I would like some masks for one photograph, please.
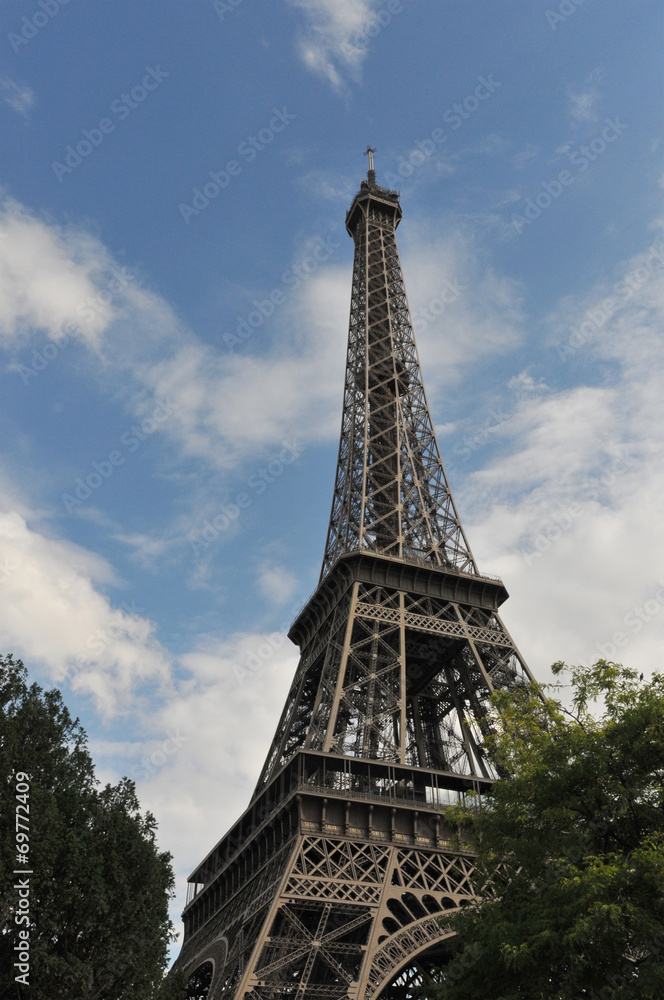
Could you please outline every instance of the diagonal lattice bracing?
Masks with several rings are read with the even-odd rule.
[[[310,643],[297,674],[258,788],[263,787],[298,748],[400,763],[483,777],[495,777],[495,772],[482,747],[489,727],[489,697],[493,689],[530,683],[531,677],[498,614],[493,610],[349,579],[347,588],[315,637],[327,636],[324,642]]]

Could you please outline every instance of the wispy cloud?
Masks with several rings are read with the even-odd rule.
[[[261,567],[258,576],[258,582],[261,593],[274,605],[283,605],[292,598],[297,586],[297,581],[294,575],[281,566],[270,564],[266,564]]]
[[[6,239],[0,242],[0,338],[20,361],[22,347],[36,329],[56,341],[67,335],[91,352],[91,373],[98,368],[105,385],[114,384],[132,415],[145,417],[158,400],[167,400],[173,411],[158,432],[175,443],[182,456],[202,460],[211,469],[227,469],[251,457],[272,452],[295,433],[304,445],[333,438],[338,432],[338,409],[342,394],[344,352],[348,319],[349,266],[327,261],[290,293],[270,322],[279,335],[271,343],[262,338],[262,353],[205,344],[183,325],[168,302],[128,276],[99,240],[80,230],[64,229],[40,220],[15,202],[8,202],[0,216]],[[479,274],[472,247],[449,231],[445,241],[412,223],[404,260],[418,339],[434,360],[428,382],[432,390],[457,378],[458,371],[481,350],[491,353],[503,352],[519,342],[520,293],[517,285],[487,267]],[[316,242],[304,240],[299,252],[305,255]],[[462,293],[472,285],[473,298]],[[450,290],[444,279],[457,282]]]
[[[567,92],[569,115],[574,123],[579,123],[598,120],[598,105],[601,99],[601,94],[597,85],[603,77],[603,71],[599,68],[595,68],[579,88],[570,87]]]
[[[664,562],[664,550],[651,539],[664,482],[658,470],[664,467],[659,429],[663,425],[661,331],[664,321],[664,270],[654,263],[622,307],[580,349],[612,373],[607,379],[586,386],[575,356],[567,361],[567,388],[545,387],[536,368],[510,382],[509,419],[490,428],[500,456],[456,485],[463,468],[456,470],[453,482],[471,516],[470,535],[486,569],[503,572],[514,589],[552,601],[552,578],[565,594],[570,572],[585,580],[564,630],[543,632],[535,656],[579,655],[592,602],[600,639],[627,594],[636,600]],[[299,287],[274,321],[279,334],[257,354],[203,344],[177,317],[167,302],[134,280],[88,320],[78,315],[77,307],[116,265],[102,244],[84,233],[61,230],[10,204],[1,226],[8,236],[0,245],[0,326],[5,344],[17,350],[35,326],[56,337],[67,319],[77,319],[80,345],[90,351],[92,373],[97,365],[133,415],[143,415],[156,398],[169,400],[174,412],[159,431],[170,444],[173,467],[193,456],[209,474],[222,474],[275,449],[295,433],[303,445],[334,439],[338,431],[348,307],[349,264],[327,263]],[[404,268],[423,364],[434,407],[444,387],[454,387],[479,359],[506,357],[525,341],[524,289],[485,260],[467,231],[412,220],[402,242]],[[62,597],[45,566],[72,559],[73,549],[47,538],[24,518],[5,539],[8,558],[21,557],[24,569],[4,582],[19,589],[0,616],[5,642],[61,670],[65,659],[62,636],[38,649],[29,624],[37,611],[26,599],[28,553],[42,552],[41,562],[29,570],[41,607],[53,608]],[[92,664],[84,688],[103,702],[109,677],[128,678],[137,659],[161,682],[168,674],[168,657],[154,642],[149,622],[124,618],[97,590],[90,567],[81,573],[91,612],[89,630],[66,648],[75,655],[95,629],[113,622],[119,631],[102,655],[102,666]],[[551,322],[558,340],[605,300],[616,282],[577,302],[566,301]],[[580,502],[584,516],[573,518],[557,545],[527,562],[525,557],[556,511]],[[113,533],[149,565],[170,557],[174,535],[167,533],[168,546],[144,534],[115,528]],[[293,591],[293,581],[276,559],[259,568],[259,590],[276,605]],[[639,256],[625,264],[626,273],[639,275],[644,261]],[[621,474],[610,479],[612,463],[625,454]],[[530,636],[531,606],[520,627]],[[45,277],[36,283],[34,260],[38,259]],[[89,620],[70,609],[72,621]],[[9,243],[18,253],[4,255]]]
[[[471,514],[467,528],[483,568],[503,574],[515,596],[505,614],[539,677],[554,659],[589,660],[604,655],[617,660],[624,657],[634,666],[649,672],[659,664],[664,633],[664,611],[652,597],[663,583],[664,541],[661,530],[661,498],[664,493],[663,397],[664,365],[661,349],[661,330],[664,323],[664,266],[645,251],[624,264],[623,273],[640,277],[628,298],[564,364],[576,385],[559,389],[536,382],[526,373],[511,384],[516,393],[512,417],[494,431],[499,456],[466,479],[460,498]],[[567,302],[552,320],[556,337],[577,327],[616,291],[613,281],[574,302]],[[593,385],[583,385],[584,358],[605,367],[608,376]],[[541,622],[534,632],[531,622]]]
[[[299,177],[299,184],[313,197],[329,201],[342,202],[346,205],[350,204],[357,186],[350,177],[317,170],[313,170]]]
[[[340,91],[344,89],[346,77],[357,80],[368,51],[364,33],[379,6],[378,0],[285,0],[289,5],[302,13],[305,23],[298,45],[300,56],[307,68],[328,81],[335,90]]]
[[[28,85],[18,83],[7,76],[0,78],[0,89],[2,92],[4,101],[14,111],[28,121],[30,113],[36,105],[36,98],[34,93]]]

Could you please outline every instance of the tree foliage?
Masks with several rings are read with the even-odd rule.
[[[0,921],[1,997],[29,997],[33,1000],[166,1000],[182,997],[180,981],[163,979],[173,928],[167,913],[174,882],[170,854],[157,850],[155,820],[151,813],[141,814],[133,782],[125,778],[115,786],[98,787],[84,729],[72,718],[58,691],[27,684],[27,673],[22,662],[0,656],[0,764],[5,778],[0,784]],[[17,772],[29,775],[29,966],[29,987],[16,982],[17,907],[16,870],[26,870],[17,859],[15,820]]]
[[[460,825],[460,841],[478,851],[477,887],[484,901],[460,912],[451,923],[458,934],[458,951],[442,974],[443,982],[422,995],[450,1000],[549,1000],[610,1000],[655,1000],[664,996],[664,676],[655,674],[649,682],[618,664],[600,661],[591,669],[554,664],[554,674],[569,678],[568,710],[558,700],[543,701],[533,689],[495,695],[496,727],[489,750],[507,778],[496,783],[487,801],[457,808],[452,819]]]

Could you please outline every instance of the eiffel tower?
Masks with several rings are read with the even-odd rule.
[[[449,915],[475,898],[472,855],[454,849],[445,810],[468,792],[486,790],[497,775],[482,746],[490,720],[488,696],[495,689],[527,684],[533,679],[497,612],[508,595],[501,580],[479,572],[463,530],[444,471],[423,386],[395,235],[402,215],[398,193],[378,186],[369,146],[369,171],[346,216],[346,227],[355,244],[341,437],[328,535],[319,585],[289,630],[289,638],[301,648],[301,659],[249,808],[190,876],[183,947],[176,965],[190,972],[188,996],[200,1000],[277,1000],[407,998],[414,986],[433,982],[455,939]]]

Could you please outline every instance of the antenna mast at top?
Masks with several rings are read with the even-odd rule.
[[[376,152],[376,148],[368,145],[364,153],[364,155],[368,156],[368,180],[371,185],[375,184],[376,180],[375,175],[373,154]]]

